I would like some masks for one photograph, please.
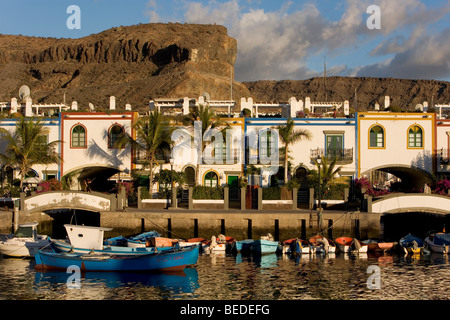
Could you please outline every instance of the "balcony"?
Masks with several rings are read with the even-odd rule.
[[[323,148],[319,148],[315,149],[311,149],[311,158],[325,157],[328,161],[332,161],[336,160],[336,163],[341,164],[349,164],[353,163],[354,155],[354,150],[353,148],[343,149],[330,149],[326,150]]]

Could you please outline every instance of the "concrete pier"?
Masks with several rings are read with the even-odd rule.
[[[122,235],[127,236],[145,231],[156,230],[164,236],[168,236],[176,238],[190,238],[199,237],[210,238],[214,235],[224,234],[240,240],[251,238],[255,239],[270,233],[277,239],[281,241],[299,237],[306,239],[320,231],[319,226],[318,216],[315,210],[280,211],[234,210],[159,210],[137,209],[129,208],[125,211],[92,212],[92,218],[102,227],[114,228],[104,236],[108,237]],[[322,217],[322,233],[333,238],[341,236],[357,236],[362,239],[380,237],[380,214],[371,213],[336,211],[324,211]],[[53,218],[47,214],[42,212],[28,213],[21,212],[19,216],[19,223],[34,221],[40,222],[40,232],[44,234],[51,234],[55,222]],[[13,221],[13,212],[0,212],[0,232],[9,234]]]

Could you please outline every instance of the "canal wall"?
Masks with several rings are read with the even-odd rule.
[[[302,210],[296,211],[258,211],[252,210],[246,211],[234,210],[220,211],[162,210],[134,210],[129,208],[125,211],[112,211],[89,213],[97,225],[114,229],[104,235],[108,237],[122,235],[127,236],[145,231],[156,230],[164,236],[176,238],[189,238],[200,237],[209,238],[223,234],[233,237],[239,240],[250,238],[256,239],[269,233],[281,241],[298,237],[306,239],[319,231],[318,217],[315,211]],[[322,233],[333,238],[345,235],[362,239],[373,238],[379,238],[381,233],[380,222],[381,214],[338,211],[324,211],[322,219]],[[59,213],[49,215],[42,212],[27,213],[19,212],[18,224],[34,221],[40,222],[38,233],[52,235],[55,228],[61,228],[63,224],[70,221],[58,220]],[[14,212],[0,212],[0,233],[10,233],[14,222]],[[62,225],[56,227],[55,223]]]
[[[130,233],[128,234],[138,233],[143,231],[156,230],[165,236],[177,238],[191,238],[200,237],[209,238],[223,234],[233,237],[239,240],[251,238],[256,239],[269,233],[273,235],[279,241],[300,237],[305,239],[319,232],[318,214],[307,211],[295,212],[289,211],[285,212],[237,211],[215,212],[166,210],[157,212],[140,211],[122,212],[101,212],[100,217],[100,226],[113,228],[117,234]],[[375,213],[353,213],[338,211],[334,212],[324,212],[322,219],[322,234],[334,238],[345,235],[362,239],[373,238],[379,238],[381,234],[380,219],[382,215]]]

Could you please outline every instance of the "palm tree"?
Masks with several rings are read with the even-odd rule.
[[[0,133],[2,133],[2,140],[6,142],[6,149],[4,154],[0,154],[1,161],[13,167],[19,167],[20,183],[20,189],[22,190],[24,179],[27,173],[31,170],[33,166],[41,164],[59,164],[62,160],[55,150],[56,145],[62,141],[47,142],[47,135],[50,131],[41,123],[42,119],[25,118],[22,115],[18,120],[15,127],[15,131],[11,133],[5,129],[1,128]]]
[[[326,156],[321,156],[320,160],[312,158],[312,162],[313,161],[318,171],[312,171],[310,177],[317,191],[318,204],[319,210],[319,230],[322,230],[322,212],[321,201],[326,191],[331,184],[337,179],[337,175],[341,172],[342,167],[336,167],[337,158],[333,159],[331,163],[329,164]]]
[[[155,164],[157,164],[157,160],[156,156],[159,150],[169,150],[173,142],[171,138],[172,133],[175,128],[169,126],[169,119],[155,109],[147,115],[140,118],[133,125],[133,127],[136,132],[136,139],[125,133],[118,141],[116,147],[121,148],[129,145],[138,152],[143,150],[144,154],[144,158],[142,164],[144,168],[149,168],[149,191],[152,195],[153,185],[153,172]]]
[[[289,147],[302,139],[311,140],[312,134],[307,130],[295,130],[295,122],[290,118],[286,121],[286,125],[281,125],[277,126],[278,131],[281,141],[284,145],[284,184],[287,185],[288,181],[288,169]]]

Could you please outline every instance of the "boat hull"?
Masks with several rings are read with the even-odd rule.
[[[199,247],[195,245],[191,247],[187,247],[179,251],[165,251],[143,255],[131,256],[119,256],[107,254],[79,254],[47,252],[40,251],[35,255],[36,263],[36,269],[41,270],[62,270],[66,271],[69,267],[78,267],[82,272],[91,271],[164,271],[181,271],[188,266],[196,264],[198,260],[199,251]]]
[[[252,245],[254,241],[255,240],[247,239],[249,240],[236,241],[235,245],[236,249],[237,252],[246,251],[250,251]]]
[[[339,238],[337,238],[335,242],[337,247],[340,252],[347,253],[367,253],[368,251],[368,245],[365,245],[360,242],[360,247],[361,248],[357,249],[352,248],[352,244],[353,238],[343,237]]]
[[[425,242],[426,246],[433,252],[435,253],[448,254],[450,250],[450,243],[447,241],[437,241],[440,243],[437,243],[429,237],[427,237],[424,242]]]
[[[254,252],[263,254],[268,253],[276,253],[279,247],[279,243],[275,241],[265,240],[260,239],[262,240],[255,240],[251,245],[251,246],[250,250]]]
[[[5,241],[0,242],[0,253],[7,256],[14,257],[22,257],[29,258],[34,257],[36,252],[41,249],[50,244],[50,242],[46,239],[34,241],[30,238],[30,239],[17,238],[13,238]]]

